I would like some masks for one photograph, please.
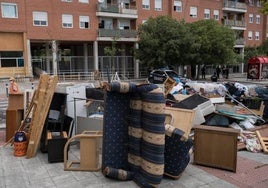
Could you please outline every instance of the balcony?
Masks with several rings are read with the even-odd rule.
[[[130,30],[112,29],[99,29],[98,32],[98,40],[101,41],[106,40],[110,41],[113,40],[114,37],[118,38],[118,40],[123,41],[137,41],[137,31],[135,30]]]
[[[119,6],[117,5],[100,5],[99,3],[98,8],[98,12],[102,12],[115,13],[119,13]]]
[[[136,6],[124,5],[125,6],[120,5],[108,4],[99,4],[98,7],[98,9],[96,13],[96,16],[112,17],[121,18],[131,18],[136,19],[138,18],[138,14]]]
[[[223,11],[238,12],[242,12],[246,13],[247,11],[247,7],[246,3],[242,2],[236,2],[232,1],[224,0],[223,5],[222,11],[223,9]]]
[[[246,25],[245,21],[237,20],[231,20],[225,19],[224,22],[224,26],[228,26],[235,30],[246,30]]]
[[[235,46],[244,46],[245,44],[245,39],[243,38],[239,38],[235,40]]]

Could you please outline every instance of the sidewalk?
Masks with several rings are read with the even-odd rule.
[[[5,147],[0,147],[0,187],[15,188],[19,187],[24,188],[48,187],[52,188],[63,187],[67,188],[71,187],[82,188],[86,187],[91,188],[109,188],[128,187],[132,188],[139,187],[132,181],[122,181],[112,180],[104,177],[101,172],[64,171],[63,163],[48,163],[47,159],[47,155],[38,151],[36,156],[30,159],[26,159],[25,157],[14,157],[13,153],[13,149],[10,145]],[[165,177],[158,188],[174,187],[179,188],[194,188],[198,187],[205,188],[233,188],[237,187],[246,188],[263,188],[267,187],[268,181],[268,156],[262,153],[252,153],[245,151],[238,152],[237,169],[236,173],[218,169],[195,165],[191,161],[183,173],[180,179],[174,180]],[[70,157],[77,155],[74,151]]]

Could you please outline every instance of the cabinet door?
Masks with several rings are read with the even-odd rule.
[[[14,137],[15,132],[17,131],[20,125],[22,120],[23,120],[23,110],[19,110],[7,109],[6,112],[6,142],[10,140],[13,136]]]

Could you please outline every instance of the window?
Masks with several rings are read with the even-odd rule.
[[[0,51],[0,67],[24,67],[24,63],[23,52],[21,51]]]
[[[125,20],[121,19],[122,20],[118,20],[119,29],[125,30],[129,30],[130,28],[130,21],[129,20]]]
[[[259,32],[255,32],[255,40],[259,40],[260,39],[259,36],[260,38],[260,33]]]
[[[256,5],[258,6],[256,7],[261,7],[261,0],[257,0]]]
[[[190,17],[195,18],[197,18],[197,7],[190,7]]]
[[[48,21],[47,12],[42,12],[34,11],[33,14],[33,25],[36,26],[46,26],[48,25]]]
[[[254,0],[248,0],[250,6],[253,6],[254,4]]]
[[[253,14],[249,14],[249,23],[253,23]]]
[[[107,19],[109,18],[101,20],[100,20],[99,24],[99,28],[109,29],[113,29],[113,20],[111,19]]]
[[[256,23],[259,24],[260,24],[260,15],[256,15]]]
[[[252,40],[252,31],[248,31],[248,40]]]
[[[5,18],[18,18],[18,15],[17,4],[11,3],[1,3],[1,7],[2,17]]]
[[[155,0],[155,10],[157,11],[161,11],[162,9],[162,0]]]
[[[89,3],[89,0],[79,0],[79,2],[84,3]]]
[[[148,21],[146,20],[142,20],[142,24],[146,23]]]
[[[204,19],[210,19],[210,10],[208,9],[204,9]]]
[[[72,2],[72,0],[62,0],[62,2]]]
[[[148,9],[149,11],[150,7],[150,0],[142,0],[142,8],[144,9]]]
[[[174,3],[174,11],[177,12],[182,12],[182,2],[181,1],[177,1],[175,0]]]
[[[73,28],[73,16],[68,14],[63,14],[62,17],[62,27],[65,28]]]
[[[219,20],[219,10],[214,10],[214,14],[213,12],[214,16],[215,21],[216,20]]]
[[[85,29],[89,28],[89,16],[79,16],[79,26],[81,29]]]

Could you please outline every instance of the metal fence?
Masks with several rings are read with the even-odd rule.
[[[93,80],[95,75],[94,74],[95,70],[94,65],[94,61],[93,57],[87,57],[87,59],[82,56],[62,56],[57,64],[57,73],[61,81],[62,80]],[[112,78],[116,73],[121,80],[135,79],[134,60],[132,56],[113,56],[115,57],[107,56],[99,56],[98,59],[98,68],[100,75],[101,79],[108,80],[106,79]],[[34,76],[37,76],[41,73],[45,72],[48,74],[52,74],[53,72],[52,57],[33,57],[32,60],[33,72]],[[138,77],[143,78],[147,77],[147,73],[146,68],[139,67],[139,72]]]

